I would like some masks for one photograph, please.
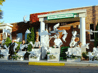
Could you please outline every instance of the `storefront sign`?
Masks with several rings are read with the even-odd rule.
[[[64,14],[52,15],[47,16],[47,20],[59,19],[68,18],[73,18],[74,17],[74,13],[66,13],[68,14]]]

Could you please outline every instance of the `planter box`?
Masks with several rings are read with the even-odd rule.
[[[18,61],[23,61],[24,59],[24,57],[20,57],[22,58],[17,58]]]
[[[68,58],[67,57],[67,62],[80,62],[81,60],[81,58],[74,59]]]
[[[39,61],[40,59],[39,58],[33,59],[35,58],[30,58],[29,56],[29,61]]]
[[[47,56],[47,61],[59,61],[60,55],[58,54],[54,54],[52,55],[56,57],[55,59],[50,59],[49,56],[53,54],[49,54]]]
[[[0,60],[8,60],[8,56],[9,55],[5,56],[2,58],[0,58]]]
[[[90,60],[88,61],[91,63],[98,63],[98,60],[92,60],[94,61]]]

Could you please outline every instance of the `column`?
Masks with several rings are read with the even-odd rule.
[[[10,29],[10,38],[12,41],[12,29]]]
[[[5,32],[6,34],[6,39],[8,37],[7,34],[7,32]],[[4,29],[7,30],[7,29],[8,28]]]
[[[85,17],[80,17],[80,41],[82,44],[83,45],[87,44],[86,43],[86,35],[85,28],[86,30],[85,25]]]
[[[46,41],[48,47],[49,45],[49,35],[46,35]],[[46,30],[48,33],[48,24],[46,24]]]
[[[41,32],[45,31],[45,27],[44,18],[39,18],[40,24],[40,32]],[[44,42],[44,35],[42,36],[40,36],[40,41],[41,43]]]

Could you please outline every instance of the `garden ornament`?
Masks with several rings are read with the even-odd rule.
[[[31,41],[28,43],[32,45],[33,48],[34,44],[31,42],[33,41]]]
[[[53,28],[54,30],[58,28],[60,24],[58,22],[56,25],[55,24]]]
[[[75,41],[76,37],[77,31],[72,31],[72,36],[73,34],[71,41],[69,45],[70,45],[70,47],[74,46],[77,42]]]
[[[92,60],[94,56],[93,54],[92,56],[92,52],[88,52],[89,60]]]
[[[75,36],[77,35],[77,31],[72,31],[72,35]]]
[[[26,18],[28,16],[24,16],[23,19],[24,23],[27,23]]]
[[[18,39],[14,40],[15,42],[19,42],[20,38],[16,38]]]
[[[65,35],[62,37],[63,41],[67,42],[65,41],[67,40],[65,40],[67,36],[68,32],[67,34],[66,30],[63,30],[63,33],[61,33]]]
[[[27,29],[25,33],[31,33],[29,29]]]
[[[98,48],[94,47],[93,49],[93,53],[95,57],[96,55],[98,58]]]

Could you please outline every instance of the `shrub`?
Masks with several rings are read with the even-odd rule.
[[[35,34],[34,27],[30,28],[29,29],[31,33],[27,35],[27,42],[28,44],[31,40],[34,44],[35,40]]]
[[[20,44],[23,42],[16,42],[18,45],[16,49],[16,52],[18,52],[20,48]]]
[[[32,50],[32,46],[33,45],[29,44],[27,50],[27,51],[31,51]]]
[[[8,37],[7,36],[6,40],[3,45],[6,45],[8,47],[11,42],[12,42],[10,38]]]
[[[88,59],[90,57],[87,56],[87,52],[83,52],[82,55],[83,58]]]

